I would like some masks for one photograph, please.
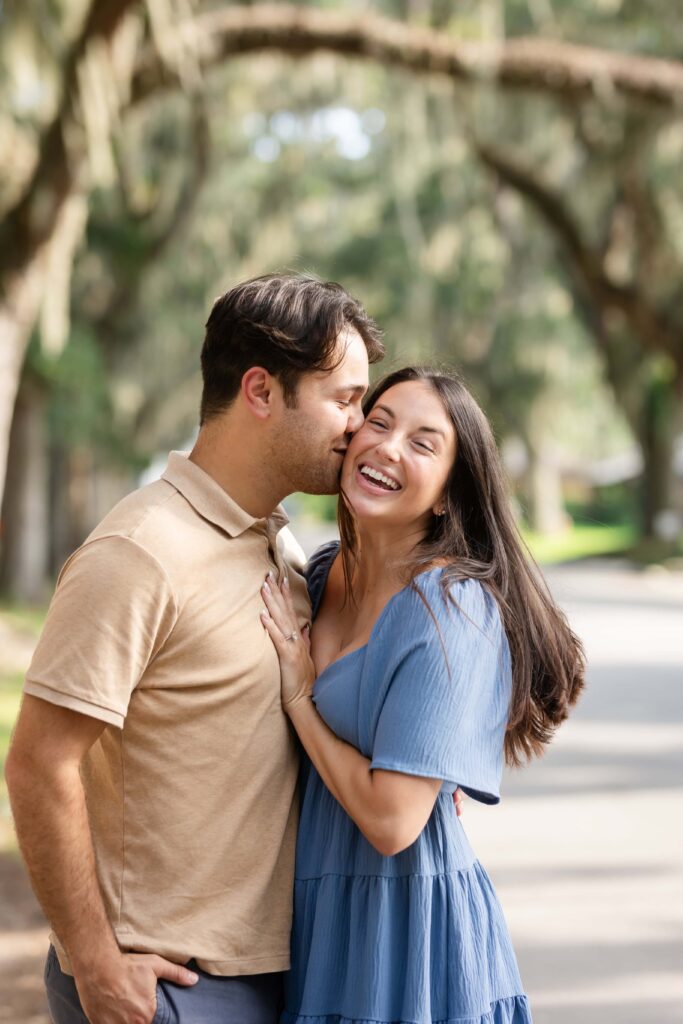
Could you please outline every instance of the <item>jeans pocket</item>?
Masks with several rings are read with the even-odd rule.
[[[168,1017],[165,997],[161,983],[158,980],[156,988],[156,1010],[153,1018],[151,1024],[167,1024],[167,1017]]]
[[[46,985],[53,969],[54,965],[57,958],[55,948],[51,945],[50,945],[45,964],[43,979]]]

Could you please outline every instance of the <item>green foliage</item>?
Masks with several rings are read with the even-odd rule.
[[[315,495],[298,492],[286,498],[286,508],[290,516],[295,516],[299,519],[311,519],[331,523],[336,522],[337,514],[337,497],[330,495]]]
[[[535,560],[541,565],[549,565],[588,558],[629,553],[635,542],[637,534],[633,524],[606,526],[581,524],[573,527],[562,534],[546,536],[536,534],[530,531],[524,533],[524,538]]]
[[[33,373],[41,379],[49,392],[48,420],[51,439],[66,449],[89,448],[113,464],[140,468],[144,463],[136,452],[127,445],[127,438],[118,430],[114,420],[109,382],[101,348],[96,337],[83,324],[75,323],[66,346],[58,356],[50,356],[43,353],[36,338],[32,340],[27,357],[27,363]]]
[[[11,824],[9,801],[4,774],[4,768],[12,732],[20,704],[23,681],[23,676],[19,673],[8,674],[0,673],[0,851],[14,846],[14,836]]]
[[[589,502],[578,502],[566,501],[565,507],[573,522],[578,525],[611,526],[634,524],[638,519],[638,500],[637,489],[632,482],[611,485],[597,489]]]

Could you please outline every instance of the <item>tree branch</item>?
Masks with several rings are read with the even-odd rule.
[[[210,150],[209,121],[204,98],[200,93],[191,98],[191,121],[190,126],[191,146],[189,154],[189,166],[172,208],[167,215],[165,224],[161,226],[147,244],[146,262],[158,258],[165,247],[184,227],[190,218],[208,171]]]
[[[683,365],[679,359],[679,335],[674,324],[663,317],[636,285],[620,285],[611,280],[605,271],[602,259],[584,239],[578,222],[561,196],[544,183],[529,170],[496,148],[479,142],[473,142],[474,150],[480,159],[503,183],[523,196],[539,214],[562,247],[576,278],[597,308],[602,311],[615,310],[621,313],[644,348],[665,353],[676,359],[679,371],[683,376]]]
[[[203,69],[257,51],[276,51],[299,59],[319,50],[431,75],[440,74],[467,85],[486,80],[505,88],[537,90],[578,101],[596,98],[609,102],[618,98],[638,101],[664,108],[683,109],[683,63],[598,49],[540,38],[514,38],[498,44],[457,41],[446,33],[366,14],[362,17],[286,4],[256,4],[252,6],[227,7],[195,16],[190,24],[178,26],[178,32],[188,34]],[[133,80],[133,99],[140,100],[159,90],[178,86],[178,79],[151,48],[142,57]]]
[[[77,78],[79,65],[90,44],[97,39],[110,39],[124,15],[137,4],[139,0],[93,0],[85,17],[81,30],[68,55],[63,72],[61,98],[53,119],[42,135],[39,156],[31,177],[18,201],[5,215],[0,230],[0,288],[4,291],[8,284],[7,278],[14,272],[21,272],[31,261],[39,249],[52,236],[62,206],[72,191],[74,177],[73,156],[67,147],[66,136],[74,117],[74,104],[78,89]]]

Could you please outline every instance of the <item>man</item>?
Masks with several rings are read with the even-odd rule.
[[[334,493],[349,436],[362,424],[361,400],[368,384],[368,364],[384,354],[378,331],[361,306],[337,285],[297,276],[268,276],[241,284],[217,300],[209,317],[202,354],[203,389],[199,438],[189,458],[173,452],[162,479],[125,498],[102,522],[64,566],[25,684],[25,695],[5,770],[19,839],[34,887],[54,931],[45,977],[54,1024],[171,1024],[271,1024],[276,1020],[281,976],[288,963],[295,830],[297,762],[294,743],[280,706],[278,658],[259,620],[261,586],[267,573],[289,575],[301,623],[310,615],[303,580],[277,543],[286,519],[278,504],[290,492]]]

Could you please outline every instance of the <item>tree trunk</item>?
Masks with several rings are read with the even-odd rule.
[[[24,374],[15,405],[10,436],[6,491],[3,506],[3,543],[0,576],[3,591],[13,599],[33,603],[41,602],[46,596],[49,547],[48,471],[46,409],[46,392],[43,384],[32,375]]]
[[[527,474],[528,484],[528,512],[529,524],[533,530],[541,534],[550,535],[562,533],[567,528],[567,516],[563,507],[561,474],[552,453],[544,446],[527,444],[529,463]]]
[[[649,384],[643,405],[640,441],[644,462],[641,513],[644,539],[672,543],[680,533],[683,525],[683,510],[678,503],[674,453],[677,438],[676,433],[682,420],[680,404],[671,382],[656,378]]]
[[[14,278],[8,288],[4,300],[0,302],[0,506],[2,502],[10,441],[10,433],[24,359],[33,326],[37,318],[43,295],[45,254],[44,250],[35,257],[25,273]]]

